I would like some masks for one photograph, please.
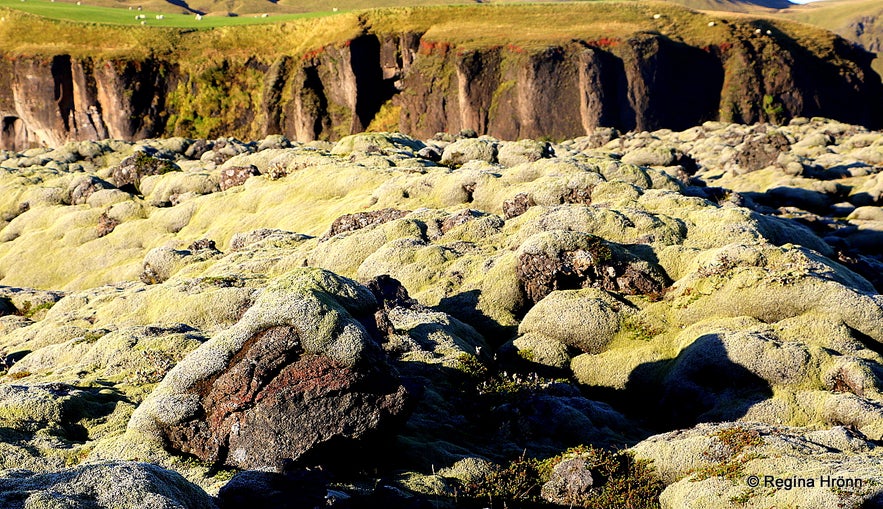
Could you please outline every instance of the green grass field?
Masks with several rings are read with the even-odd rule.
[[[84,0],[80,6],[73,2],[42,0],[0,0],[0,7],[18,10],[51,19],[89,23],[141,26],[143,21],[144,26],[174,28],[211,28],[276,22],[327,16],[332,14],[332,10],[302,13],[273,13],[264,18],[259,14],[248,14],[233,16],[208,15],[199,20],[192,14],[178,14],[147,9],[140,11],[135,9],[106,7],[93,5],[88,5],[89,1]],[[135,19],[139,15],[143,15],[146,19]],[[157,19],[157,15],[162,15],[164,19]]]

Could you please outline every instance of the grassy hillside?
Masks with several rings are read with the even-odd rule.
[[[847,39],[858,43],[873,53],[880,53],[883,48],[883,3],[879,0],[824,0],[802,5],[790,4],[786,1],[774,0],[672,0],[693,9],[708,11],[727,11],[737,13],[748,13],[796,21],[820,27],[834,32]],[[874,69],[883,76],[883,58],[878,57],[874,63]]]
[[[240,52],[246,57],[259,53],[265,60],[277,55],[298,55],[315,48],[344,41],[368,28],[377,33],[421,31],[431,40],[443,41],[464,47],[493,46],[503,42],[528,48],[555,44],[573,39],[591,40],[628,36],[637,32],[654,32],[696,46],[722,43],[732,36],[734,28],[724,22],[709,28],[709,21],[722,21],[722,16],[701,14],[672,3],[639,1],[611,2],[600,1],[573,3],[471,5],[400,8],[338,13],[313,19],[273,17],[205,18],[198,23],[193,16],[166,16],[162,23],[152,18],[147,26],[138,26],[133,14],[126,10],[121,18],[118,12],[80,5],[105,22],[112,23],[114,19],[131,26],[121,27],[95,22],[87,23],[54,19],[27,14],[17,9],[0,8],[0,46],[7,54],[52,55],[64,52],[74,55],[109,56],[159,54],[206,58],[216,53],[229,58]],[[822,52],[832,36],[825,32],[802,24],[773,20],[771,24],[813,51]],[[234,24],[265,22],[252,27]],[[194,27],[216,28],[212,30],[189,30]],[[35,6],[39,0],[27,0]]]
[[[861,43],[871,51],[880,52],[883,46],[883,3],[878,0],[829,0],[794,8],[785,14],[788,18],[826,28],[836,32],[848,38]]]

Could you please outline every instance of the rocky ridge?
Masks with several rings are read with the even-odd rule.
[[[0,389],[0,481],[23,508],[63,493],[77,507],[70,476],[120,476],[160,507],[237,507],[298,496],[301,504],[419,506],[424,503],[456,504],[459,497],[518,503],[616,504],[616,479],[641,480],[649,507],[727,507],[735,498],[748,507],[878,504],[883,473],[879,468],[883,304],[877,272],[882,134],[864,128],[822,119],[797,119],[785,126],[708,123],[686,130],[621,134],[609,129],[560,143],[440,134],[424,142],[401,134],[365,133],[330,142],[297,143],[276,135],[249,144],[232,138],[83,142],[0,155],[3,221],[0,236],[0,348],[4,373]],[[745,484],[749,475],[862,478],[857,489],[774,490]],[[506,474],[534,467],[533,484],[507,493]],[[610,458],[595,450],[565,450],[582,444],[630,449],[632,456]],[[104,508],[102,487],[80,484]],[[657,481],[645,476],[642,460],[651,460]]]

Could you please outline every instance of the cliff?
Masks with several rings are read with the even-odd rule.
[[[436,132],[469,129],[503,138],[548,137],[559,139],[582,135],[600,125],[625,130],[684,129],[707,120],[781,122],[794,116],[824,116],[873,127],[881,122],[883,87],[870,66],[871,56],[832,34],[791,24],[757,20],[726,21],[665,4],[630,5],[629,24],[614,30],[602,20],[594,27],[559,31],[545,40],[473,38],[450,34],[423,9],[396,14],[411,23],[392,22],[377,10],[355,16],[349,35],[288,47],[283,43],[271,51],[247,50],[193,59],[184,52],[147,50],[132,58],[60,51],[57,44],[31,53],[8,52],[0,67],[0,115],[2,122],[0,148],[19,149],[35,145],[58,145],[67,141],[108,138],[135,139],[156,136],[216,137],[223,134],[252,139],[279,133],[298,140],[332,139],[371,128],[402,131],[427,138]],[[177,35],[186,43],[187,37],[211,40],[211,36],[183,32]],[[608,5],[568,7],[569,10],[613,9]],[[520,11],[536,15],[543,7],[520,6]],[[456,15],[469,16],[465,9],[453,8]],[[428,20],[414,23],[415,12]],[[491,19],[507,9],[495,8]]]

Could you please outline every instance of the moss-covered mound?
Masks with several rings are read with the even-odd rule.
[[[449,136],[421,142],[399,134],[357,134],[338,143],[177,139],[68,145],[50,152],[4,153],[0,175],[0,283],[0,439],[2,467],[51,472],[87,461],[146,460],[177,471],[215,495],[239,469],[277,467],[280,478],[243,473],[220,498],[248,492],[247,479],[273,486],[301,473],[333,495],[381,500],[428,497],[455,504],[460,495],[516,504],[568,500],[592,508],[629,492],[657,493],[661,487],[647,466],[618,453],[559,457],[570,446],[621,448],[660,433],[720,420],[758,427],[800,426],[812,434],[843,425],[863,444],[882,439],[883,298],[868,274],[878,253],[866,243],[838,244],[835,223],[847,227],[877,218],[879,199],[870,198],[843,220],[833,207],[808,209],[772,208],[766,179],[804,160],[801,184],[826,186],[826,172],[853,172],[836,183],[870,190],[880,173],[868,160],[882,135],[816,119],[780,128],[710,124],[680,133],[666,131],[622,136],[599,150],[597,140],[584,138],[556,144]],[[764,493],[739,494],[723,483],[752,470],[707,471],[700,491],[683,488],[686,471],[663,460],[681,449],[674,435],[649,441],[670,505],[706,504],[712,493],[763,501]],[[175,171],[144,173],[136,183],[113,176],[138,161]],[[825,154],[798,156],[817,134],[830,138]],[[515,481],[551,457],[520,497]],[[767,169],[746,170],[771,147],[780,152]],[[858,463],[876,458],[870,445],[842,453]],[[748,183],[759,185],[754,195],[709,185]],[[869,465],[849,474],[877,479],[882,472]],[[793,462],[816,453],[807,447],[788,450]],[[753,142],[758,157],[740,160],[744,147]],[[863,501],[877,492],[856,492],[843,500]],[[843,160],[861,155],[864,166],[843,166]]]

